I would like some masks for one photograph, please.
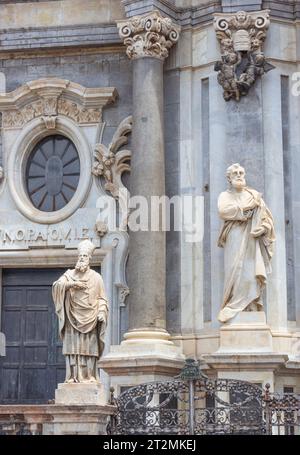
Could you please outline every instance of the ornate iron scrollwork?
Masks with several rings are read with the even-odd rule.
[[[145,383],[128,389],[116,399],[113,397],[112,402],[117,405],[117,413],[113,416],[109,429],[110,434],[150,434],[154,435],[173,434],[179,435],[196,434],[291,434],[300,433],[300,396],[286,394],[281,397],[270,394],[268,386],[264,390],[256,385],[248,382],[231,379],[212,379],[205,376],[201,373],[198,362],[192,359],[188,359],[185,366],[180,374],[170,381]]]

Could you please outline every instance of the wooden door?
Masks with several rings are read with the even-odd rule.
[[[8,269],[3,271],[2,306],[1,330],[6,336],[6,356],[0,359],[0,403],[5,404],[33,404],[47,403],[49,399],[53,399],[57,384],[64,381],[65,375],[65,361],[61,351],[61,342],[58,336],[58,323],[51,292],[52,283],[63,273],[65,269]]]

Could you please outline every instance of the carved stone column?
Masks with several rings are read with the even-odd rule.
[[[130,196],[145,196],[150,204],[151,196],[165,196],[163,101],[163,64],[169,50],[178,40],[180,28],[169,19],[162,17],[157,10],[147,14],[118,22],[119,33],[127,47],[126,52],[133,63],[133,115]],[[114,356],[119,357],[122,350],[122,361],[126,358],[126,370],[130,369],[128,356],[134,360],[132,367],[136,375],[136,364],[140,361],[140,372],[150,371],[145,359],[151,355],[151,373],[159,371],[154,365],[160,364],[159,373],[166,372],[166,365],[162,365],[162,358],[168,359],[168,369],[169,374],[182,365],[182,358],[178,350],[170,340],[170,336],[166,330],[165,276],[166,272],[165,257],[165,231],[153,232],[149,231],[130,232],[128,275],[130,294],[128,299],[130,323],[130,329],[120,347],[101,362],[102,367],[111,374],[118,374],[109,360]]]

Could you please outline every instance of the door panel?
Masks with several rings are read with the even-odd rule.
[[[65,373],[65,363],[58,334],[58,324],[51,292],[52,283],[64,273],[64,269],[11,269],[3,271],[2,312],[2,331],[6,336],[6,356],[0,360],[0,400],[2,404],[45,403],[50,399],[54,399],[54,393],[58,383],[64,381]]]

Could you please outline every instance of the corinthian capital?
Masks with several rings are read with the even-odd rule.
[[[168,50],[178,41],[180,29],[180,26],[174,24],[170,18],[165,18],[157,11],[152,11],[152,12],[126,20],[119,21],[117,25],[119,29],[119,34],[127,48],[126,53],[130,59],[134,59],[146,57],[154,57],[163,60],[168,56]]]

